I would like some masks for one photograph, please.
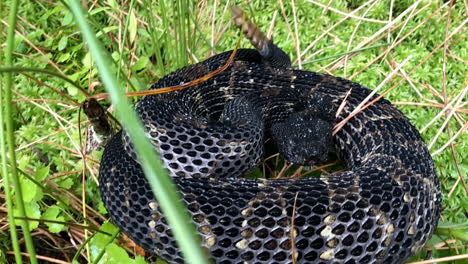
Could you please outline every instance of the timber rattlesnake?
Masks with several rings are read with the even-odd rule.
[[[370,90],[356,83],[340,78],[313,72],[291,69],[288,57],[249,22],[244,20],[240,11],[234,8],[235,20],[258,50],[240,49],[229,67],[221,73],[198,85],[175,92],[144,97],[137,103],[136,110],[144,123],[148,135],[178,187],[185,203],[212,259],[219,263],[286,263],[295,258],[298,263],[401,263],[420,250],[433,233],[439,217],[441,197],[432,159],[418,132],[403,115],[385,99],[381,99],[348,121],[335,136],[331,136],[332,126],[344,119],[370,94]],[[124,132],[118,132],[106,147],[100,168],[100,186],[103,199],[115,223],[140,246],[170,262],[179,263],[183,261],[171,232],[153,196],[133,151],[132,145]],[[347,171],[315,178],[291,179],[245,179],[240,177],[258,164],[264,156],[264,141],[271,138],[284,158],[292,163],[311,164],[326,160],[332,144],[347,166]],[[225,52],[167,75],[154,85],[153,89],[181,84],[203,76],[223,66],[232,52]]]

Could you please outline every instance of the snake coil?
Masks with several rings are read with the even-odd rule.
[[[242,28],[257,49],[239,49],[233,61],[225,71],[198,85],[175,92],[144,97],[136,104],[136,110],[145,126],[148,136],[176,184],[212,260],[217,263],[290,263],[294,260],[298,263],[402,263],[420,250],[433,233],[439,217],[441,197],[432,159],[418,132],[403,115],[385,99],[381,99],[352,118],[332,137],[333,126],[345,118],[370,94],[370,90],[356,83],[340,78],[313,72],[291,69],[288,56],[249,23],[238,9],[233,9],[237,26]],[[126,132],[118,132],[105,147],[100,170],[100,189],[104,203],[115,223],[138,244],[149,251],[172,263],[183,263],[183,259],[168,225],[146,181]],[[336,151],[348,170],[317,178],[289,179],[246,179],[240,177],[259,164],[265,153],[264,143],[268,139],[274,142],[278,151],[290,162],[310,165],[326,160],[331,152]],[[201,77],[221,67],[232,52],[226,52],[168,74],[153,85],[153,89],[181,84]]]

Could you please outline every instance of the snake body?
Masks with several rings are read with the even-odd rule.
[[[372,91],[349,80],[318,73],[291,69],[287,57],[270,42],[266,41],[267,50],[240,49],[226,70],[202,83],[180,91],[143,97],[136,105],[136,110],[145,126],[147,134],[177,186],[210,257],[215,263],[305,263],[401,263],[416,253],[432,235],[439,217],[441,197],[433,162],[426,146],[417,131],[401,112],[384,99],[380,99],[352,118],[332,137],[333,126],[348,116]],[[100,171],[100,187],[103,200],[114,222],[139,245],[171,263],[183,263],[183,259],[168,225],[147,183],[132,147],[131,141],[125,132],[119,132],[110,141],[104,151]],[[265,153],[264,143],[267,139],[274,142],[278,150],[288,162],[311,165],[326,160],[333,145],[348,170],[317,178],[249,179],[241,177],[261,161]],[[223,66],[232,52],[225,52],[171,73],[153,85],[152,89],[177,85],[199,78]]]

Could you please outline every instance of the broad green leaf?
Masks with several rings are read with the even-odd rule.
[[[110,242],[111,238],[111,237],[105,234],[101,233],[97,233],[90,241],[90,252],[93,260],[99,255],[101,251],[105,249],[106,245]],[[118,232],[118,228],[108,221],[105,221],[101,226],[100,230],[108,233],[111,234]]]
[[[129,256],[127,252],[121,247],[113,243],[106,247],[106,251],[105,256],[101,259],[100,263],[105,264],[109,263],[118,264],[146,264],[143,257],[139,256],[138,256],[134,259],[130,257]]]
[[[107,214],[108,212],[104,205],[104,204],[101,200],[98,205],[98,209],[99,213],[103,214]]]
[[[16,49],[15,50],[16,52],[21,53],[21,54],[26,52],[27,48],[27,46],[25,42],[24,41],[20,41],[18,44]]]
[[[111,244],[106,247],[106,249],[105,258],[108,260],[104,262],[108,263],[123,264],[130,263],[132,260],[124,249],[115,244]],[[101,263],[103,263],[102,261],[105,259],[103,259],[102,258]]]
[[[93,63],[91,53],[88,52],[82,60],[83,67],[87,68],[87,69],[91,68]]]
[[[35,174],[34,177],[39,182],[43,180],[48,176],[50,171],[50,167],[49,166],[45,166],[37,169]]]
[[[111,54],[112,58],[114,61],[118,61],[120,60],[120,56],[119,52],[116,51]]]
[[[32,202],[28,203],[25,203],[24,205],[25,207],[26,217],[35,219],[39,219],[41,215],[41,213],[39,205],[38,206],[37,202]],[[29,228],[30,230],[34,229],[38,227],[39,223],[38,221],[29,221]],[[18,215],[18,210],[16,207],[14,210],[14,214],[17,215]],[[19,221],[17,220],[15,220],[15,224],[18,225],[19,225]]]
[[[71,96],[75,96],[79,93],[77,89],[74,87],[68,84],[65,84],[67,88],[67,93]]]
[[[27,202],[37,201],[38,199],[35,199],[38,194],[38,191],[41,191],[37,185],[28,179],[23,177],[21,178],[20,179],[23,199],[26,203]],[[42,196],[42,192],[41,192],[39,196]],[[40,199],[42,197],[37,197]]]
[[[143,257],[142,256],[139,256],[135,257],[135,258],[133,262],[135,264],[145,264],[147,263]]]
[[[65,219],[63,216],[59,216],[60,212],[60,208],[59,207],[54,205],[50,207],[46,210],[42,216],[42,219],[48,220],[61,221],[65,221]],[[48,226],[49,230],[53,233],[57,233],[62,231],[66,229],[66,226],[62,225],[63,224],[52,223],[46,222],[45,224]]]
[[[44,46],[50,48],[54,46],[55,44],[55,42],[56,40],[52,38],[48,38],[44,43]]]
[[[68,60],[70,57],[71,56],[70,53],[64,53],[62,54],[57,58],[57,62],[61,63]]]
[[[66,12],[65,16],[63,17],[62,24],[63,26],[67,26],[67,25],[71,24],[71,23],[73,20],[73,14],[70,12]]]
[[[97,246],[102,249],[103,248],[104,248],[111,238],[111,237],[105,234],[99,233],[95,235],[91,241],[92,244]],[[109,221],[105,221],[101,226],[100,230],[111,234],[118,232],[118,228],[110,222]]]
[[[22,156],[19,158],[17,158],[17,164],[18,168],[24,171],[25,171],[26,165],[27,167],[30,163],[30,158],[27,156]]]
[[[39,20],[40,21],[46,21],[51,15],[56,13],[62,10],[63,8],[62,6],[58,5],[56,7],[44,13]]]
[[[146,56],[141,56],[135,64],[133,65],[132,70],[136,72],[137,71],[141,70],[146,67],[147,63],[149,62],[149,58]]]
[[[155,264],[168,264],[166,261],[160,258],[157,259]]]
[[[72,179],[70,178],[65,178],[67,179],[63,179],[56,182],[62,187],[66,189],[70,189],[72,187],[74,183]]]
[[[60,40],[58,44],[58,50],[60,51],[64,50],[67,46],[68,41],[68,37],[67,36],[63,36]]]
[[[41,38],[44,33],[45,33],[44,30],[40,29],[41,30],[36,30],[29,33],[27,37],[29,38],[27,39],[36,39]]]

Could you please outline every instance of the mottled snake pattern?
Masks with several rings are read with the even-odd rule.
[[[334,126],[348,116],[371,93],[369,89],[348,80],[314,72],[291,69],[288,57],[247,20],[243,22],[234,9],[236,22],[257,49],[240,49],[227,69],[221,73],[198,85],[174,92],[143,97],[136,105],[136,109],[146,129],[147,134],[177,186],[211,260],[216,263],[293,263],[395,263],[402,263],[420,250],[431,236],[439,218],[441,197],[439,185],[431,156],[419,133],[401,112],[384,99],[379,100],[352,118],[333,136],[331,132]],[[183,263],[183,258],[171,231],[148,185],[127,134],[123,131],[115,135],[105,148],[100,169],[100,190],[106,207],[117,226],[143,248],[172,263]],[[265,156],[265,141],[273,145],[288,162],[311,165],[327,160],[331,152],[335,152],[345,164],[345,171],[319,177],[271,179],[249,179],[241,177],[260,163]],[[222,67],[232,52],[225,52],[167,75],[153,85],[152,89],[177,85],[199,78]]]

